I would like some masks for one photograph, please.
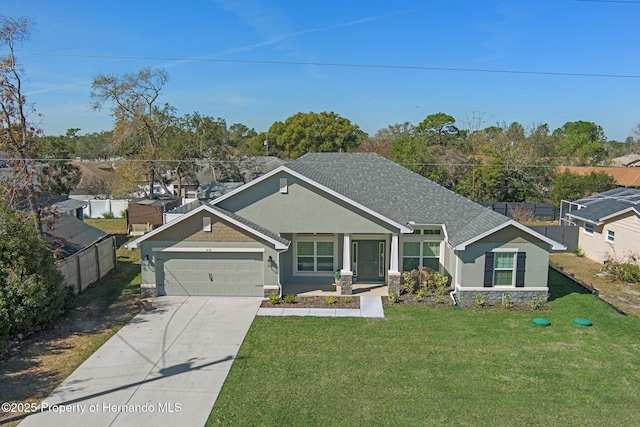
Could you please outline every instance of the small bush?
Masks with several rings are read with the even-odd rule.
[[[410,294],[416,293],[418,289],[418,283],[414,280],[408,280],[410,281],[405,281],[404,286],[404,292]]]
[[[476,291],[474,291],[474,293],[475,303],[477,307],[483,307],[486,305],[488,297],[486,294],[483,294]]]
[[[539,296],[532,300],[531,300],[527,303],[530,308],[534,310],[538,310],[542,309],[546,306],[546,302],[544,297],[540,294]]]
[[[289,304],[293,304],[295,301],[295,295],[285,295],[284,298],[284,302]]]
[[[108,219],[113,219],[114,217],[114,216],[113,212],[112,212],[108,211],[110,212],[104,212],[102,215],[103,218]]]
[[[418,295],[417,294],[414,298],[415,303],[416,302],[420,302],[422,301],[422,297]]]
[[[509,308],[513,305],[510,294],[504,294],[502,302],[502,304],[505,308]]]
[[[421,298],[426,298],[429,294],[427,288],[421,288],[418,292],[418,296]]]
[[[399,302],[399,299],[397,293],[394,291],[393,291],[389,293],[388,299],[391,303],[395,303]]]
[[[278,294],[274,293],[273,293],[269,295],[269,300],[270,304],[275,305],[279,303],[279,299]]]
[[[585,256],[585,255],[581,248],[580,247],[576,247],[573,251],[573,252],[576,256],[581,258]]]
[[[602,270],[603,273],[617,280],[629,283],[636,283],[640,282],[640,267],[638,264],[638,255],[634,254],[629,254],[621,261],[611,259],[605,260],[605,265]]]
[[[350,297],[344,297],[343,300],[344,303],[349,304],[352,302],[352,298]]]
[[[337,302],[337,298],[334,296],[326,296],[325,298],[325,302],[329,304],[335,304]]]

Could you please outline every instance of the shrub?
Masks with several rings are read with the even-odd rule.
[[[405,281],[404,286],[404,292],[410,294],[411,294],[415,293],[418,289],[418,283],[414,280],[408,280],[410,281]]]
[[[581,258],[585,256],[585,255],[581,248],[580,247],[576,247],[573,251],[573,252],[576,256]]]
[[[534,310],[539,310],[545,307],[546,303],[545,299],[542,295],[538,295],[535,299],[531,300],[527,303],[530,308]]]
[[[502,302],[502,305],[506,308],[508,308],[512,306],[513,305],[510,294],[504,294]]]
[[[284,298],[284,302],[289,304],[293,304],[295,301],[295,295],[291,295],[291,294],[289,295],[285,295]]]
[[[113,212],[112,212],[108,211],[110,212],[104,212],[102,215],[103,218],[108,219],[113,219],[114,217],[114,216]]]
[[[427,289],[425,288],[421,288],[418,292],[418,296],[421,298],[425,298],[427,297],[429,293]]]
[[[271,293],[269,296],[269,300],[270,304],[274,305],[278,304],[279,300],[278,294],[274,293]]]
[[[617,280],[629,283],[636,283],[640,282],[640,267],[638,264],[638,255],[632,253],[625,256],[625,258],[621,261],[611,259],[607,259],[602,270],[603,273]]]
[[[337,298],[334,296],[326,296],[325,298],[325,302],[329,304],[335,304],[337,302]]]
[[[388,300],[392,303],[397,303],[399,300],[397,293],[394,291],[393,291],[389,293]]]
[[[475,303],[477,307],[483,307],[486,305],[488,297],[487,295],[476,291],[474,291],[474,293]]]
[[[5,342],[19,334],[26,336],[47,326],[73,302],[69,291],[63,287],[63,278],[54,264],[54,258],[45,240],[35,229],[31,220],[27,215],[12,211],[0,204],[0,217],[4,219],[0,242],[0,342]]]
[[[352,302],[352,298],[350,297],[344,297],[343,300],[344,303],[349,304]]]

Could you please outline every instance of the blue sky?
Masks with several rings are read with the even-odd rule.
[[[35,20],[31,40],[23,44],[19,56],[27,74],[27,96],[42,116],[40,124],[48,135],[64,134],[67,128],[78,127],[84,133],[112,129],[108,108],[95,112],[89,106],[92,77],[101,72],[119,74],[147,66],[165,68],[170,77],[160,100],[176,107],[179,114],[195,112],[225,119],[228,124],[240,122],[260,132],[298,112],[333,111],[351,120],[369,134],[396,122],[418,123],[431,113],[443,112],[453,115],[461,126],[479,112],[486,126],[517,121],[528,127],[546,122],[553,130],[568,121],[584,120],[599,123],[609,139],[624,140],[640,121],[639,101],[640,89],[640,2],[560,0],[472,1],[418,1],[400,0],[392,1],[208,0],[166,1],[4,0],[0,13],[13,17],[29,17]],[[626,78],[457,71],[451,69],[470,69],[638,76]],[[320,64],[382,65],[390,68],[332,66]],[[292,62],[298,64],[275,64],[267,62]]]

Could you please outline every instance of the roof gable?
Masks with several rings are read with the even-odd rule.
[[[133,241],[126,244],[125,246],[130,249],[138,247],[140,243],[148,239],[161,233],[169,228],[179,226],[183,222],[203,211],[206,211],[248,232],[253,235],[274,245],[275,249],[280,250],[288,249],[290,242],[276,234],[231,212],[226,211],[216,206],[202,205],[201,206],[181,216],[175,220],[163,225]]]

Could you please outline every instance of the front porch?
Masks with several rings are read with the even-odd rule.
[[[290,294],[298,296],[334,296],[338,297],[343,296],[349,296],[340,293],[340,289],[334,284],[326,283],[328,284],[288,284],[283,286],[283,295],[287,295]],[[389,288],[387,284],[383,283],[354,283],[352,286],[352,295],[357,296],[388,296],[389,292]]]

